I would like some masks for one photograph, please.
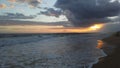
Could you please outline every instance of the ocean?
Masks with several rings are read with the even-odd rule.
[[[107,36],[108,35],[103,34],[91,33],[87,33],[85,34],[1,34],[0,37],[0,68],[91,68],[93,64],[97,63],[98,62],[100,57],[103,57],[107,55],[101,50],[102,49],[97,48],[98,44],[98,40],[99,40]]]

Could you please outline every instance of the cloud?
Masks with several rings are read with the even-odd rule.
[[[9,2],[13,2],[13,3],[17,1],[15,0],[8,0]]]
[[[15,7],[14,4],[10,4],[9,8],[14,8]]]
[[[69,20],[69,21],[73,22],[74,25],[79,26],[87,26],[95,23],[99,23],[103,22],[103,23],[107,22],[111,22],[111,20],[106,17],[118,16],[120,12],[120,4],[118,0],[117,0],[113,2],[109,2],[112,0],[57,0],[56,4],[54,5],[58,8],[61,8],[62,9]]]
[[[50,26],[60,26],[69,27],[71,24],[68,22],[51,22],[53,23],[45,22],[39,22],[31,21],[27,21],[13,20],[0,20],[0,24],[1,26],[6,25],[36,25],[39,26],[39,25],[43,26],[41,25],[45,26],[43,25]]]
[[[56,10],[52,8],[46,8],[46,11],[42,11],[38,14],[43,14],[47,16],[52,16],[59,17],[62,13],[62,11],[60,10]]]
[[[27,3],[31,6],[29,7],[36,7],[43,1],[41,0],[8,0],[9,2],[14,3],[16,2],[21,3]]]
[[[39,5],[41,2],[40,0],[32,0],[27,2],[29,3],[29,4],[35,7]]]
[[[0,4],[0,9],[6,8],[7,7],[6,4]]]
[[[5,20],[18,19],[32,19],[36,17],[37,16],[31,16],[33,15],[27,16],[23,15],[25,14],[17,13],[13,14],[15,13],[6,13],[5,15],[1,15],[0,18],[0,20]]]

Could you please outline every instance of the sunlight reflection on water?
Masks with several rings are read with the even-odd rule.
[[[97,40],[98,43],[97,48],[101,49],[103,47],[104,43],[102,40]]]

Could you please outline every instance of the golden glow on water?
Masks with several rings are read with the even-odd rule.
[[[25,26],[19,25],[12,25],[4,26],[0,26],[0,33],[83,33],[92,32],[96,32],[100,30],[103,26],[102,24],[95,24],[95,25],[88,27],[81,27],[83,28],[79,27],[65,27],[61,25],[56,26],[52,25],[54,26],[48,25],[23,25]]]
[[[103,42],[102,40],[97,40],[98,43],[97,48],[101,49],[102,48],[104,43]]]

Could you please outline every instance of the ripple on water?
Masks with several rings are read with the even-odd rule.
[[[1,49],[0,50],[0,68],[81,68],[85,67],[86,68],[90,67],[92,63],[96,62],[98,58],[104,56],[100,49],[97,49],[96,47],[97,43],[97,39],[92,37],[90,38],[82,37],[82,38],[78,36],[74,36],[70,37],[70,36],[68,37],[61,37],[50,39],[45,40],[37,42],[28,43],[24,44],[20,44],[6,47],[4,47]]]

